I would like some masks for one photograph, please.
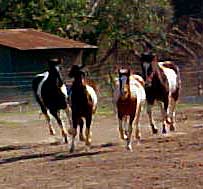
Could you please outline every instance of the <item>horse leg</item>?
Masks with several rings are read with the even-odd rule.
[[[127,123],[128,125],[127,120],[127,116],[124,116],[123,120],[124,134],[123,132],[124,139],[127,139],[128,135],[128,127]]]
[[[91,135],[90,128],[92,119],[92,115],[90,115],[86,117],[86,123],[85,138],[85,143],[88,148],[91,144]]]
[[[121,116],[118,121],[119,121],[119,128],[120,138],[123,140],[125,140],[124,132],[123,131],[123,127],[122,122],[123,124]]]
[[[72,119],[71,121],[72,114],[71,116],[72,113],[70,107],[69,109],[69,104],[65,110],[66,115],[70,125],[71,128],[72,126]]]
[[[132,129],[133,131],[132,124],[134,119],[134,115],[132,116],[131,114],[128,127],[128,133],[127,137],[128,135],[126,142],[126,148],[131,151],[132,151],[132,146],[131,142],[132,134]]]
[[[168,107],[167,114],[167,122],[170,126],[170,131],[175,131],[175,112],[176,102],[174,98],[172,97],[170,97],[170,101],[168,102],[170,102]]]
[[[147,105],[147,112],[150,124],[150,125],[152,129],[153,134],[157,134],[158,133],[158,129],[157,128],[154,124],[154,122],[152,116],[152,105],[148,104]]]
[[[42,114],[44,114],[44,115],[49,128],[50,134],[51,135],[55,135],[56,133],[53,127],[52,126],[50,116],[46,113],[48,112]]]
[[[167,121],[167,113],[168,105],[168,101],[165,101],[164,104],[164,108],[162,107],[162,103],[161,105],[161,109],[163,121],[162,133],[165,134],[167,133],[166,129]]]
[[[83,132],[83,128],[84,122],[82,118],[79,120],[80,131],[79,136],[80,141],[85,141],[85,138]]]
[[[139,127],[139,122],[141,110],[141,105],[142,104],[138,103],[136,108],[135,119],[135,136],[138,141],[139,142],[141,138],[141,135]]]
[[[71,138],[71,142],[70,151],[69,149],[70,153],[74,152],[75,148],[75,138],[77,134],[77,118],[76,120],[73,116],[72,118],[73,122],[73,126],[69,128],[68,133],[72,136]]]
[[[48,125],[50,133],[50,135],[55,135],[56,132],[55,131],[53,127],[52,126],[50,116],[48,114],[47,108],[46,108],[41,100],[37,94],[36,99],[39,104],[41,108],[42,113],[45,117],[45,119]]]
[[[60,113],[54,110],[50,111],[50,113],[54,116],[57,121],[58,124],[61,129],[62,135],[64,137],[65,143],[68,143],[67,134],[67,132],[65,128],[62,123],[61,119],[60,118]]]

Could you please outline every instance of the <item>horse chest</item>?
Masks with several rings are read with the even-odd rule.
[[[137,104],[136,98],[124,98],[120,97],[117,102],[117,108],[121,113],[122,111],[122,114],[126,115],[130,115],[131,113],[136,111],[136,102]]]
[[[168,87],[168,83],[166,79],[166,83],[164,84],[157,79],[159,78],[154,78],[151,86],[150,87],[146,87],[145,89],[147,102],[150,104],[154,104],[155,101],[166,101],[168,98],[169,91]]]
[[[164,101],[168,100],[168,96],[167,93],[165,93],[161,91],[154,91],[150,93],[148,92],[146,92],[146,99],[149,104],[154,104],[155,101],[160,101],[164,102]]]

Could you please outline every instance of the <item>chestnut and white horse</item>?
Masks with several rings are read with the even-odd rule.
[[[157,60],[157,56],[153,54],[141,54],[141,64],[143,75],[145,82],[145,87],[147,103],[147,111],[149,119],[153,134],[157,133],[158,130],[154,123],[152,116],[152,107],[156,101],[160,105],[162,116],[162,123],[163,125],[162,130],[162,134],[167,132],[166,126],[169,126],[171,131],[175,131],[175,109],[179,96],[181,84],[179,68],[174,63],[170,61],[158,62]]]
[[[87,147],[89,147],[91,143],[91,133],[90,129],[92,121],[92,117],[95,112],[96,112],[97,104],[97,96],[95,90],[89,85],[85,82],[85,74],[82,70],[83,66],[73,65],[69,73],[69,77],[74,79],[71,88],[70,103],[72,111],[72,126],[73,127],[68,130],[69,133],[72,137],[70,152],[73,152],[75,148],[75,138],[77,134],[77,127],[79,124],[80,128],[80,140],[82,141],[84,140]],[[85,119],[86,125],[85,136],[83,136],[83,127],[84,123],[83,118]]]
[[[119,76],[117,80],[115,89],[114,94],[114,100],[116,104],[117,109],[117,113],[119,124],[119,128],[120,138],[124,140],[126,140],[126,147],[128,150],[132,150],[132,146],[131,144],[132,140],[133,122],[134,120],[135,126],[135,136],[138,141],[139,141],[141,136],[139,126],[139,121],[140,117],[141,109],[145,102],[146,97],[144,87],[144,81],[141,76],[137,75],[134,75],[130,73],[130,69],[119,69],[118,74]],[[127,126],[127,120],[129,116],[129,122]]]

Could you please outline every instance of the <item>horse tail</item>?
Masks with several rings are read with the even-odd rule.
[[[177,83],[178,95],[180,95],[181,85],[182,85],[181,82],[181,78],[180,71],[178,66],[176,66],[177,70],[177,79],[176,77]]]

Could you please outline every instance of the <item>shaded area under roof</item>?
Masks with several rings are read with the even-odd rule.
[[[71,49],[75,48],[80,49],[93,49],[98,47],[91,45],[81,42],[69,39],[62,38],[52,34],[47,33],[33,29],[0,29],[0,45],[1,45],[21,50],[26,50],[47,49]]]

